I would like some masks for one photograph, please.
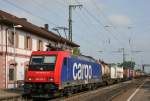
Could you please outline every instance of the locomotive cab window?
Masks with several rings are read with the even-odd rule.
[[[39,70],[44,71],[48,70],[53,71],[55,68],[56,59],[56,55],[45,55],[47,56],[41,55],[43,56],[32,56],[30,61],[29,70]]]
[[[45,56],[44,61],[44,63],[49,63],[54,64],[56,61],[56,56]]]
[[[43,56],[32,56],[31,60],[31,64],[42,64],[43,62]]]

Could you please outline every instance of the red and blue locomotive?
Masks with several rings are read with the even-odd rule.
[[[60,94],[68,94],[79,91],[80,90],[87,89],[91,89],[95,87],[101,83],[102,81],[102,72],[101,65],[100,65],[93,60],[91,59],[83,59],[78,56],[72,56],[70,52],[66,51],[34,51],[36,52],[32,52],[28,70],[26,73],[25,77],[25,81],[24,90],[26,94],[30,94],[33,97],[46,97],[48,98],[55,95]]]

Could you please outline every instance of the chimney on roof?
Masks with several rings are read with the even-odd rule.
[[[25,18],[20,18],[21,20],[26,21],[28,20]]]
[[[44,28],[47,30],[49,30],[49,25],[48,24],[44,24]]]

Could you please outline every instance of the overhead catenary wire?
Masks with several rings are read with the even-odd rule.
[[[108,34],[114,38],[118,43],[117,43],[118,45],[119,43],[120,47],[125,47],[125,43],[124,43],[117,38],[112,31],[111,31],[104,27],[104,25],[100,19],[99,19],[95,16],[85,7],[83,8],[84,10],[84,12],[85,10],[87,14],[95,21],[100,25],[101,25],[106,32],[108,32]],[[79,3],[77,0],[75,1],[78,3]],[[109,44],[110,42],[110,37],[109,39]],[[99,29],[99,28],[98,27],[98,29]]]
[[[20,6],[15,3],[8,1],[10,0],[5,0],[7,1],[3,1],[6,3],[22,11],[23,11],[28,14],[32,15],[34,17],[40,18],[42,20],[46,22],[50,22],[50,24],[52,24],[54,26],[58,26],[58,25],[43,17],[36,15],[35,15],[30,11]]]
[[[17,8],[18,8],[24,11],[29,14],[34,16],[35,15],[31,12],[22,7],[15,4],[15,3],[8,1],[10,0],[6,0],[4,1],[16,7]],[[95,19],[97,20],[95,21],[98,21],[102,26],[102,23],[95,17],[90,13],[89,12],[85,7],[86,12],[92,17]],[[43,20],[43,18],[46,22],[50,22],[50,21],[40,16],[38,16],[39,18]],[[110,32],[107,28],[106,30],[110,33]],[[56,24],[52,23],[52,24],[56,26]],[[115,35],[114,38],[116,39]],[[57,24],[57,26],[58,26],[58,25]]]
[[[114,30],[112,30],[115,36],[116,34],[116,36],[121,35],[122,36],[121,32],[117,29],[115,25],[108,19],[108,15],[107,17],[106,15],[100,7],[98,7],[98,5],[95,1],[96,0],[91,1],[91,5],[92,3],[95,8],[96,8],[97,12],[98,15],[103,17],[103,19],[109,24],[105,26],[107,26],[112,28]],[[123,37],[124,38],[120,40],[124,41],[122,40],[126,38],[125,37],[126,37],[127,40],[124,40],[127,42],[128,40],[128,35],[127,37],[126,34],[122,34],[126,36],[124,37]],[[100,12],[99,13],[99,11],[100,11]]]
[[[104,39],[104,37],[107,35],[104,35],[104,33],[100,29],[98,26],[95,26],[92,21],[93,19],[91,19],[91,17],[89,16],[89,14],[87,14],[84,10],[81,10],[82,11],[77,13],[77,16],[80,13],[80,15],[78,16],[79,19],[82,19],[81,22],[83,22],[86,25],[84,26],[86,30],[83,30],[89,33],[91,29],[91,32],[93,32],[92,35],[95,33],[96,34],[97,33],[97,35],[101,35],[101,37],[99,37]],[[104,40],[99,40],[102,41],[103,44]],[[101,34],[98,34],[98,33],[101,33]],[[77,2],[79,4],[79,2]],[[88,22],[90,22],[89,24]],[[107,37],[109,37],[108,35]],[[68,3],[69,6],[69,3]],[[110,38],[107,38],[110,39]],[[82,14],[81,13],[82,12]],[[95,33],[95,32],[97,32]],[[83,5],[84,6],[84,5]],[[93,41],[92,42],[93,42]],[[102,47],[102,46],[101,47]]]
[[[91,23],[88,23],[87,21],[91,21],[91,19],[89,19],[87,15],[85,15],[85,12],[82,12],[82,9],[81,9],[81,12],[78,12],[75,10],[76,15],[78,16],[79,20],[81,20],[82,24],[79,25],[82,25],[82,27],[84,27],[86,29],[88,28],[88,30],[84,30],[84,33],[89,33],[91,31],[94,32],[96,29],[98,33],[103,33],[98,28],[93,27],[94,26],[92,22]],[[67,5],[70,5],[70,3],[67,2]],[[91,43],[94,42],[94,41],[91,40],[90,44]],[[79,29],[81,29],[81,27],[78,27]],[[86,16],[86,19],[85,19],[85,16]],[[98,27],[97,25],[96,27]],[[66,0],[63,0],[66,1]],[[102,41],[102,40],[99,40]],[[93,46],[94,44],[92,45]],[[82,12],[82,14],[81,13]],[[85,24],[83,25],[83,24]],[[87,20],[86,20],[87,19]],[[91,25],[92,24],[92,25]],[[85,26],[84,25],[85,25]],[[94,28],[94,29],[93,28]],[[83,30],[83,29],[82,29]],[[91,44],[90,45],[91,45]]]
[[[98,26],[96,26],[94,27],[94,30],[97,30],[97,32],[102,33],[103,36],[103,33],[101,31],[100,32]],[[86,12],[88,14],[88,16],[90,16],[93,19],[93,15],[92,14],[89,14],[89,11]],[[93,27],[93,26],[90,25],[90,27],[88,27],[88,31],[90,27]],[[81,15],[84,14],[85,12],[82,12],[82,14]],[[110,31],[106,29],[108,33]],[[96,18],[96,22],[97,22],[97,18]],[[76,0],[77,1],[77,3],[80,3]],[[86,19],[87,19],[87,16],[86,16]],[[119,45],[121,42],[119,42]],[[85,25],[87,26],[88,24]],[[96,29],[95,27],[97,27]],[[108,38],[110,40],[110,38]],[[121,46],[123,45],[121,44]],[[68,4],[69,5],[69,3]],[[103,25],[101,24],[103,26]],[[117,40],[117,39],[115,38]],[[87,12],[88,12],[88,13]],[[79,16],[80,17],[80,16]],[[91,16],[92,16],[92,17]],[[89,21],[89,20],[88,20]],[[99,23],[98,23],[99,24]],[[109,41],[110,42],[110,41]]]
[[[85,7],[82,8],[88,13],[88,14],[92,19],[93,17],[93,21],[94,20],[102,26],[103,26],[103,29],[107,32],[109,32],[107,33],[111,35],[109,36],[111,36],[117,41],[118,41],[121,46],[122,46],[126,45],[121,41],[115,36],[114,36],[113,32],[104,27],[104,24],[96,17]],[[74,0],[78,3],[80,2],[78,0]]]
[[[118,41],[121,46],[123,45],[124,47],[124,44],[115,36],[114,36],[113,32],[104,27],[104,24],[91,13],[89,12],[87,8],[85,8],[85,11],[98,23],[102,26],[103,26],[104,29],[107,33],[108,31],[108,35],[109,33],[114,39]]]
[[[91,4],[93,4],[93,6],[97,9],[97,13],[99,16],[102,16],[104,20],[105,19],[106,22],[108,23],[108,26],[110,25],[113,29],[115,31],[114,34],[117,34],[120,35],[119,31],[116,29],[116,26],[108,18],[100,7],[98,7],[97,3],[95,2],[95,0],[91,1]],[[101,11],[99,12],[99,11]],[[101,13],[100,13],[101,12]],[[107,25],[106,26],[107,26]]]
[[[47,8],[47,4],[43,5],[45,6],[43,7],[40,6],[44,6],[39,2],[39,0],[33,0],[29,1],[33,3],[32,4],[36,5],[36,8],[40,7],[41,8],[39,9],[43,9],[45,13],[45,11],[48,13],[52,13],[53,16],[56,16],[62,19],[63,20],[67,20],[58,14],[60,12],[57,12],[57,13],[53,11],[53,10],[48,7]]]
[[[103,33],[101,32],[101,30],[99,30],[98,26],[95,26],[94,27],[92,26],[93,24],[90,18],[89,18],[89,14],[87,16],[86,13],[83,10],[81,10],[82,14],[80,14],[80,12],[78,13],[76,12],[77,15],[79,14],[79,16],[78,17],[83,20],[81,20],[85,25],[86,26],[86,30],[88,28],[89,31],[90,29],[94,28],[94,30],[96,30],[98,33],[102,33],[103,36]],[[76,1],[78,4],[81,4],[78,1]],[[90,21],[91,23],[87,23],[87,21]],[[67,2],[67,5],[69,5],[69,3]],[[66,0],[63,0],[63,1],[66,1]],[[85,19],[85,17],[87,18]],[[96,29],[95,27],[97,27]],[[83,5],[84,6],[84,5]],[[86,20],[87,19],[87,20]],[[87,31],[87,30],[86,31]],[[109,37],[109,36],[108,37]]]
[[[91,26],[91,24],[86,22],[90,20],[85,20],[85,16],[82,15],[82,14],[79,15],[79,13],[81,13],[82,12],[82,8],[80,12],[78,12],[75,10],[75,15],[78,16],[79,19],[80,20],[80,22],[83,22],[82,24],[79,24],[79,26],[76,26],[78,30],[83,30],[81,32],[85,33],[86,34],[86,33],[90,33],[90,31],[88,31],[92,29],[92,27],[94,28],[93,26]],[[91,42],[87,44],[86,46],[92,47],[91,46],[95,45],[95,43],[93,43],[94,41],[91,40],[91,38],[90,39],[89,38],[88,39],[86,37],[81,39],[82,39],[84,42]],[[67,8],[70,4],[69,2],[66,2],[66,0],[63,0],[64,1],[64,4],[62,6],[66,7],[65,5],[67,5]],[[80,27],[80,26],[85,27],[86,30],[84,30],[85,29]],[[95,29],[93,29],[94,31]],[[66,3],[68,3],[66,4]],[[88,30],[87,29],[88,28]],[[85,24],[85,25],[84,24]],[[88,26],[88,27],[87,27]],[[96,29],[97,30],[97,29]],[[79,34],[79,33],[78,33]],[[100,41],[101,41],[101,40]],[[82,42],[81,43],[82,43]]]
[[[56,26],[58,25],[49,20],[45,18],[38,15],[35,15],[30,11],[26,9],[19,5],[15,4],[16,3],[9,1],[11,0],[3,0],[3,2],[5,2],[23,11],[26,13],[27,13],[33,16],[34,17],[38,18],[46,22],[48,22],[53,25]]]

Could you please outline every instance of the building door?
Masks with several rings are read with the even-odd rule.
[[[8,76],[8,82],[10,86],[9,87],[9,88],[13,88],[16,87],[15,80],[16,82],[16,65],[12,64],[9,65]]]

